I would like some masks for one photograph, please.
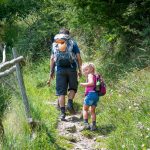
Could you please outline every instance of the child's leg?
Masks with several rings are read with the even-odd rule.
[[[88,114],[89,106],[84,104],[83,107],[83,114],[84,124],[82,130],[81,128],[81,132],[83,130],[89,130],[90,128],[90,126],[88,122]]]
[[[88,123],[88,114],[89,106],[85,105],[83,105],[83,115],[84,123]]]

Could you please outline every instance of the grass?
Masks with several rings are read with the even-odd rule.
[[[40,125],[32,131],[26,121],[26,119],[24,109],[24,105],[23,105],[21,97],[17,95],[12,96],[11,103],[8,110],[5,113],[5,117],[3,121],[4,122],[5,132],[5,138],[2,147],[4,149],[37,149],[35,150],[42,149],[64,149],[63,147],[63,143],[61,144],[62,143],[57,144],[58,139],[57,136],[58,136],[56,128],[58,120],[58,112],[53,105],[49,105],[46,103],[50,101],[54,102],[56,100],[54,87],[55,83],[53,82],[52,84],[53,86],[49,88],[47,87],[46,82],[48,78],[49,66],[48,61],[46,61],[38,65],[30,64],[30,66],[27,65],[24,69],[24,80],[28,97],[30,105],[31,113],[34,120],[38,120],[40,123]],[[33,131],[35,136],[32,137],[32,133]]]
[[[117,80],[113,85],[107,84],[107,92],[106,96],[100,98],[99,104],[97,108],[97,122],[98,130],[93,133],[89,132],[83,132],[83,135],[92,138],[101,135],[107,138],[102,139],[98,139],[96,140],[109,149],[113,150],[120,149],[124,149],[128,150],[135,149],[140,149],[145,150],[150,148],[150,108],[149,110],[150,102],[150,69],[147,68],[142,70],[136,70],[130,73],[124,77]],[[47,88],[46,82],[48,78],[49,66],[49,60],[44,60],[36,64],[28,64],[24,69],[24,79],[28,97],[31,109],[33,119],[40,121],[40,125],[32,131],[26,121],[25,113],[23,104],[20,96],[14,94],[11,99],[11,102],[5,112],[3,122],[5,130],[5,137],[2,146],[3,149],[28,149],[35,150],[42,149],[51,150],[72,149],[73,145],[68,141],[71,139],[64,138],[58,135],[57,126],[59,113],[53,105],[49,105],[48,102],[55,102],[57,98],[55,95],[55,81],[52,81],[51,87]],[[84,99],[83,88],[79,87],[78,93],[75,99],[75,106],[77,110],[81,110],[83,98]]]
[[[130,73],[126,77],[126,79],[121,79],[116,83],[112,89],[107,89],[109,90],[107,96],[103,98],[103,99],[100,103],[99,108],[99,112],[97,116],[98,126],[99,128],[102,132],[102,134],[107,134],[109,138],[107,138],[106,142],[109,149],[125,149],[129,150],[134,149],[142,149],[144,150],[150,148],[150,108],[149,110],[150,102],[150,70],[148,67],[147,69],[139,70],[141,71],[135,70],[134,72]],[[103,130],[106,131],[103,133]]]

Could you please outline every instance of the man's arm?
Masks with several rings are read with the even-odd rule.
[[[55,66],[54,55],[52,53],[50,60],[50,78],[53,79],[54,78]]]
[[[76,55],[77,59],[78,66],[79,72],[78,76],[79,75],[80,78],[82,74],[81,70],[82,62],[82,61],[79,48],[76,42],[74,40],[73,50]]]
[[[82,75],[81,68],[82,64],[82,60],[80,54],[81,53],[78,53],[76,54],[78,63],[79,75],[80,77]]]
[[[50,86],[51,79],[54,79],[55,73],[55,66],[54,55],[52,54],[50,58],[50,71],[49,80],[47,82],[48,85]]]

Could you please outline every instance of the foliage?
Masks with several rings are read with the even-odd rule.
[[[27,1],[19,0],[13,0],[15,1],[7,0],[2,0],[0,3],[0,20],[4,19],[8,19],[6,20],[10,21],[10,18],[12,22],[14,18],[17,17],[25,18],[28,14],[39,10],[39,8],[40,8],[43,1],[41,0],[36,1],[34,0],[25,0]]]
[[[9,98],[10,98],[8,90],[7,91],[6,87],[3,87],[1,84],[0,89],[0,94],[1,92],[0,99],[0,120],[2,120],[3,116],[9,102]]]
[[[98,121],[99,127],[102,134],[107,133],[105,134],[110,134],[109,138],[105,141],[108,141],[106,142],[110,149],[147,149],[150,147],[149,142],[150,144],[150,132],[149,125],[150,127],[149,121],[150,123],[149,116],[149,109],[148,107],[150,103],[149,91],[150,87],[149,68],[147,68],[140,71],[134,71],[133,73],[129,73],[126,77],[125,79],[120,79],[118,83],[114,84],[109,90],[108,94],[100,103],[99,108]],[[108,132],[103,132],[108,126],[109,125],[113,126],[113,128],[109,127],[110,130],[105,130]]]
[[[9,45],[18,47],[22,53],[30,54],[33,59],[38,59],[42,57],[44,53],[48,54],[53,37],[59,29],[59,28],[64,26],[69,28],[74,36],[78,39],[79,45],[83,51],[85,55],[84,59],[90,60],[92,56],[97,55],[105,59],[107,63],[123,63],[127,61],[127,60],[131,61],[134,54],[136,50],[140,48],[145,49],[146,55],[149,54],[149,15],[148,0],[144,1],[143,0],[131,1],[103,1],[103,0],[95,2],[90,0],[88,1],[70,1],[58,0],[54,2],[50,1],[27,1],[20,4],[20,0],[16,0],[15,2],[3,1],[1,7],[5,6],[8,13],[12,15],[10,16],[16,18],[12,20],[9,20],[9,16],[2,12],[3,20],[7,19],[4,39]],[[147,65],[144,60],[143,64]]]

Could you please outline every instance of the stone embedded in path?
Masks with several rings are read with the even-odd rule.
[[[66,127],[66,131],[70,132],[71,133],[75,133],[77,130],[75,125],[70,125]]]
[[[65,118],[69,121],[74,122],[79,122],[81,120],[78,116],[74,115],[75,116],[68,116]]]

